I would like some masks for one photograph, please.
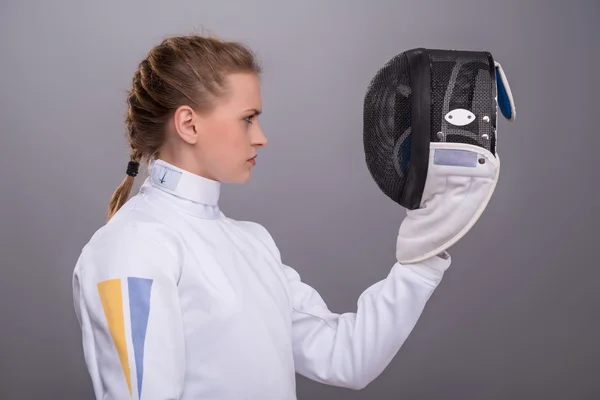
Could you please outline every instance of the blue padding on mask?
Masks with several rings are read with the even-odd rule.
[[[503,116],[508,119],[512,119],[513,113],[509,97],[507,92],[498,67],[496,67],[496,73],[498,104],[499,108]]]

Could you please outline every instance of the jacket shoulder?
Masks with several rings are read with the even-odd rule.
[[[280,260],[281,258],[280,252],[275,241],[273,237],[266,227],[258,222],[245,220],[235,220],[228,218],[230,222],[256,239],[263,243],[269,250],[271,252]]]
[[[94,273],[117,275],[126,275],[134,272],[138,273],[144,264],[156,264],[155,266],[148,265],[148,268],[160,267],[165,273],[178,280],[181,273],[181,267],[184,258],[183,243],[178,232],[161,222],[154,219],[143,213],[132,210],[127,214],[127,218],[112,219],[96,231],[81,251],[74,270],[75,275],[81,274],[85,270]]]

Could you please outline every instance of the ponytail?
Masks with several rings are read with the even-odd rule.
[[[113,194],[109,202],[107,222],[111,219],[122,206],[128,201],[134,181],[135,176],[137,176],[139,167],[139,159],[138,152],[134,150],[131,156],[131,160],[128,164],[127,175]]]

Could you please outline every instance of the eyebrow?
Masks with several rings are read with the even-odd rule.
[[[259,109],[250,108],[252,109],[248,109],[243,112],[253,111],[255,116],[256,114],[257,116],[261,114],[262,112],[262,110],[257,110]]]

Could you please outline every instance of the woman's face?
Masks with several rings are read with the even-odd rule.
[[[221,182],[234,183],[243,183],[249,179],[251,170],[254,166],[258,148],[266,145],[267,141],[259,125],[258,116],[262,110],[261,96],[259,78],[253,73],[238,73],[228,76],[227,94],[219,99],[210,113],[203,115],[195,113],[188,108],[181,108],[175,113],[174,120],[179,139],[183,139],[182,148],[175,152],[175,164],[207,178]]]

